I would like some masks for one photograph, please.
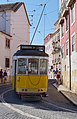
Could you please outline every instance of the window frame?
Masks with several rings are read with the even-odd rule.
[[[5,58],[5,67],[8,68],[10,67],[10,58]]]
[[[38,58],[28,58],[28,73],[29,75],[38,75],[39,72],[39,59]],[[38,61],[38,66],[35,69],[37,68],[37,73],[31,73],[29,72],[29,60],[33,59],[32,60],[37,60]],[[32,67],[34,67],[32,66]],[[32,65],[33,65],[33,64]]]
[[[18,63],[17,64],[18,68],[17,69],[17,73],[20,74],[25,75],[26,74],[27,66],[27,58],[18,58]],[[19,73],[19,59],[25,59],[22,61],[26,60],[26,68],[24,64],[25,71],[24,69],[24,73]],[[22,67],[23,69],[23,64]]]
[[[10,49],[10,39],[8,38],[6,38],[5,43],[5,47],[9,49]]]
[[[41,59],[40,60],[40,65],[39,69],[40,71],[40,75],[47,75],[48,63],[47,64],[48,60],[43,58]],[[41,73],[41,68],[40,70],[41,66],[41,60],[46,60],[46,65],[45,63],[46,67],[46,72],[45,73]],[[45,68],[45,67],[44,66],[44,68]]]
[[[69,15],[68,13],[65,19],[66,19],[66,33],[69,29]]]
[[[69,40],[67,40],[66,43],[66,56],[68,56],[69,52]]]
[[[75,43],[76,43],[76,36],[75,31],[71,36],[71,42],[72,48],[72,52],[75,52],[76,51],[76,47]],[[75,41],[74,42],[73,44],[73,40]],[[72,39],[74,38],[75,38],[75,39]]]
[[[64,57],[64,46],[62,46],[62,60]]]
[[[75,6],[74,2],[71,6],[70,11],[71,9],[71,26],[74,24],[75,20]],[[73,7],[73,8],[72,9],[72,7]]]
[[[61,38],[65,37],[64,36],[64,21],[61,25]]]

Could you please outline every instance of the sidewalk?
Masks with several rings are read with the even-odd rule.
[[[0,83],[0,86],[7,85],[11,84],[11,82],[8,82],[4,83]]]
[[[57,85],[55,83],[53,84],[57,89],[59,91],[67,98],[74,104],[77,105],[77,94],[73,93],[73,92],[66,88],[62,85],[59,85],[57,88]]]

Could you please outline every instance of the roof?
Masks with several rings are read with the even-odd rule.
[[[16,56],[37,56],[48,57],[48,54],[47,53],[36,50],[19,50],[13,55]]]
[[[51,33],[47,35],[44,39],[44,44],[48,43],[51,38],[53,37],[54,33]]]
[[[4,33],[3,34],[8,36],[11,37],[13,37],[5,32],[1,31],[0,32],[0,33]]]
[[[50,38],[52,38],[53,34],[54,33],[51,33],[47,35],[44,39],[44,40],[49,37]]]
[[[15,12],[21,7],[22,4],[24,7],[27,18],[29,25],[30,25],[29,19],[28,16],[25,5],[23,2],[15,2],[17,3],[5,4],[1,4],[0,7],[0,12],[3,12],[7,10],[11,10]]]

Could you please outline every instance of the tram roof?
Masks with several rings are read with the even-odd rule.
[[[19,50],[13,55],[16,56],[39,56],[48,57],[48,54],[42,51],[34,50]]]

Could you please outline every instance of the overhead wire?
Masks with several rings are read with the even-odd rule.
[[[39,6],[39,8],[37,8],[34,12],[34,13],[33,17],[37,15],[38,14],[34,14],[43,6],[43,4],[39,4],[41,5],[37,5],[35,6]],[[52,13],[58,10],[53,10],[55,11],[52,11],[48,13],[46,13],[47,15]],[[21,22],[19,23],[15,23],[16,21],[15,22],[14,20],[15,25],[17,25],[21,23],[25,25],[25,24]],[[9,21],[10,19],[6,19],[2,16],[6,21]],[[19,16],[14,16],[17,17],[21,17],[23,15],[17,15]],[[45,3],[47,4],[51,1],[49,0]],[[28,10],[28,12],[29,12],[29,11]],[[47,17],[46,16],[46,18],[47,18]],[[13,19],[11,19],[11,20],[12,20]],[[31,18],[31,20],[32,20],[32,19]],[[12,25],[12,24],[11,23],[11,25]],[[35,26],[34,27],[35,29]],[[41,7],[40,7],[40,6],[41,6]]]
[[[32,42],[33,42],[36,32],[37,31],[41,18],[42,17],[45,7],[44,8],[35,30],[31,41],[30,44],[32,44]],[[49,0],[43,5],[46,6],[48,4],[50,0]],[[44,31],[45,32],[45,31]],[[44,34],[45,34],[45,33]]]
[[[33,41],[37,30],[41,20],[44,10],[46,6],[46,5],[45,3],[41,14],[37,25],[35,30],[31,41],[30,43],[31,45]]]
[[[49,25],[50,28],[51,26],[51,24],[49,19],[47,15],[46,14],[46,19]]]

